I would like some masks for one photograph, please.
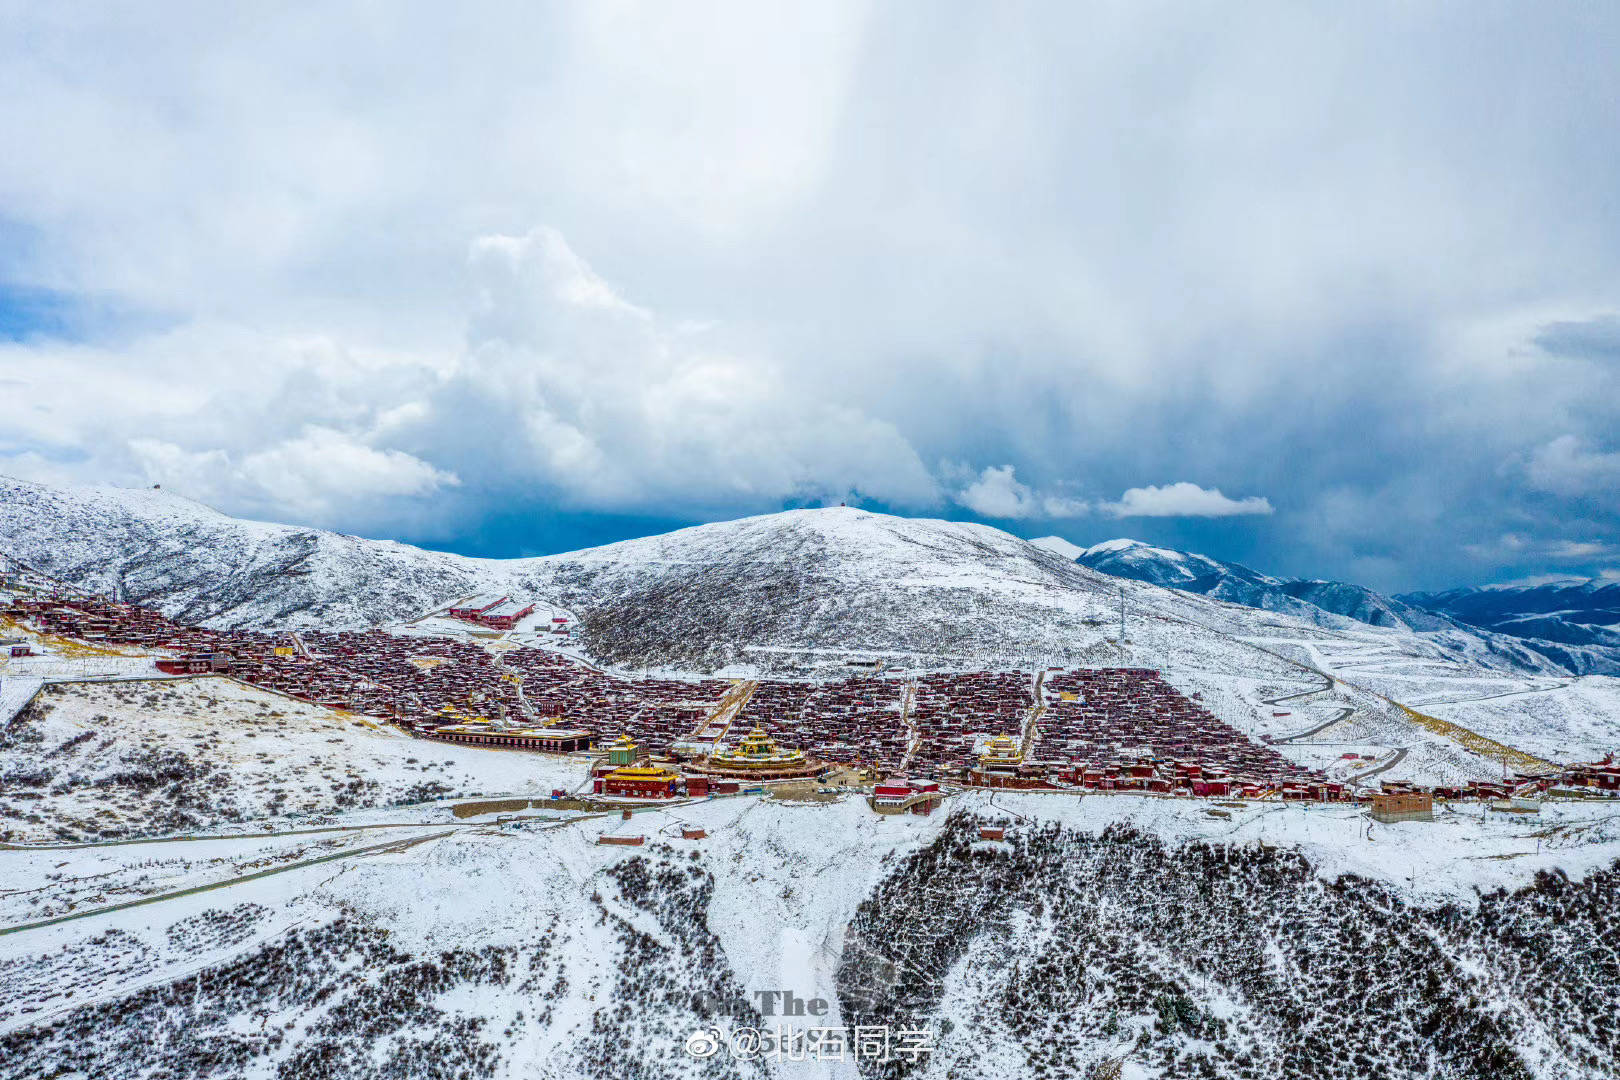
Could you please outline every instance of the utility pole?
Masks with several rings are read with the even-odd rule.
[[[1125,592],[1122,586],[1119,591],[1120,601],[1120,624],[1119,639],[1122,646],[1125,642],[1126,633],[1125,610]]]

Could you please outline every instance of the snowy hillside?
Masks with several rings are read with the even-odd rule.
[[[563,555],[521,560],[475,560],[388,543],[232,519],[168,493],[117,489],[61,490],[8,482],[0,519],[0,548],[41,571],[219,627],[348,626],[406,621],[476,591],[504,592],[575,614],[575,647],[619,669],[732,674],[843,674],[852,661],[882,662],[891,669],[1028,669],[1049,666],[1143,666],[1163,669],[1185,693],[1202,693],[1216,717],[1253,736],[1289,737],[1282,749],[1299,763],[1321,768],[1344,752],[1401,753],[1399,768],[1384,775],[1434,782],[1488,778],[1502,763],[1456,743],[1454,735],[1414,727],[1394,702],[1435,699],[1437,686],[1465,704],[1446,710],[1446,720],[1484,736],[1574,755],[1611,748],[1605,734],[1620,722],[1620,693],[1602,684],[1524,695],[1567,680],[1568,670],[1515,639],[1459,627],[1430,632],[1375,626],[1304,605],[1304,618],[1103,574],[1006,533],[980,525],[902,518],[849,508],[800,510],[707,525]],[[1309,690],[1326,672],[1335,682],[1285,711],[1268,706],[1271,696]],[[464,634],[466,625],[434,618],[412,632]],[[8,676],[38,676],[37,664],[0,661]],[[1351,717],[1305,739],[1297,733],[1331,720],[1345,709]],[[1466,702],[1511,695],[1476,716]]]
[[[489,790],[546,795],[563,776],[553,761],[532,755],[492,755],[467,748],[422,742],[360,717],[340,714],[219,678],[53,685],[0,733],[0,840],[36,842],[161,835],[292,815],[307,816],[354,808],[414,803],[450,796],[471,796]]]
[[[1354,808],[1248,807],[1213,816],[1198,804],[1127,796],[1086,798],[963,795],[950,815],[878,818],[857,798],[823,806],[728,798],[616,816],[566,815],[507,821],[401,818],[317,853],[299,836],[0,854],[16,886],[80,890],[81,906],[62,921],[0,936],[9,994],[0,1007],[0,1078],[64,1075],[363,1080],[622,1080],[640,1077],[1076,1079],[1111,1058],[1132,1078],[1540,1078],[1615,1077],[1620,986],[1606,942],[1616,933],[1613,817],[1576,804],[1534,821],[1453,814],[1436,823],[1368,828]],[[780,1025],[790,1031],[872,1025],[925,1033],[917,1063],[810,1054],[733,1057],[731,1037]],[[826,1005],[816,1017],[762,1014],[759,994],[779,990]],[[101,911],[94,890],[157,897],[145,906]],[[728,1048],[707,1059],[685,1053],[689,1037],[712,1029]],[[1006,844],[979,840],[980,822],[1008,825]],[[638,849],[597,845],[601,836],[647,836]],[[679,827],[705,829],[704,839],[683,840]],[[730,1016],[708,1005],[739,1001]]]
[[[421,550],[395,543],[231,518],[181,496],[157,490],[102,487],[59,489],[0,477],[0,551],[46,574],[99,593],[156,608],[179,621],[223,627],[343,625],[358,626],[409,619],[438,604],[504,582],[502,564]]]

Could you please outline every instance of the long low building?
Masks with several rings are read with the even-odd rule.
[[[476,619],[485,612],[509,602],[509,598],[502,594],[481,594],[451,605],[448,610],[452,617],[463,619]]]
[[[593,787],[596,792],[610,797],[629,798],[672,798],[677,796],[681,778],[676,772],[648,762],[642,764],[622,766],[597,779]]]
[[[504,594],[482,594],[452,605],[448,609],[449,616],[499,630],[511,630],[522,620],[534,612],[537,605],[532,601],[515,600]]]
[[[475,620],[494,629],[510,630],[522,619],[533,613],[536,605],[532,602],[526,603],[508,599],[476,615]]]
[[[591,749],[596,739],[595,733],[579,729],[540,727],[518,727],[501,729],[488,724],[467,723],[433,727],[423,727],[416,729],[418,734],[434,739],[471,745],[519,749],[540,752],[564,754]]]

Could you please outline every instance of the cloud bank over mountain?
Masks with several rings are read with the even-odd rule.
[[[1102,540],[1118,516],[1150,542],[1393,589],[1613,568],[1620,523],[1614,478],[1620,426],[1620,133],[1609,120],[1620,79],[1609,55],[1620,13],[1434,7],[1343,13],[965,8],[937,12],[835,2],[785,14],[728,4],[654,11],[615,5],[494,7],[475,20],[426,4],[380,24],[366,4],[253,16],[204,4],[163,14],[16,7],[0,33],[0,233],[0,472],[41,480],[165,483],[231,510],[489,551],[506,550],[542,522],[559,547],[578,546],[596,519],[688,521],[836,500],[1026,524],[1073,520]]]

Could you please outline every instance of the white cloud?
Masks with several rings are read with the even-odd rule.
[[[348,500],[422,496],[460,485],[460,478],[401,451],[367,446],[351,434],[314,426],[294,438],[236,456],[224,449],[188,450],[169,442],[146,438],[130,439],[129,448],[146,481],[165,485],[202,500],[296,511],[308,517],[324,518]]]
[[[1266,497],[1250,496],[1233,500],[1216,489],[1206,489],[1189,482],[1178,482],[1169,485],[1132,488],[1124,492],[1119,501],[1101,504],[1100,509],[1112,517],[1221,517],[1247,515],[1269,515],[1275,511]]]
[[[1620,570],[1611,569],[1602,571],[1592,578],[1555,573],[1535,574],[1493,583],[1492,584],[1511,587],[1516,586],[1532,588],[1548,585],[1579,585],[1593,580],[1601,583],[1620,578]]]
[[[930,506],[939,500],[936,482],[895,427],[829,395],[828,387],[761,355],[745,355],[726,346],[714,328],[704,331],[630,303],[590,268],[557,231],[544,227],[521,237],[486,237],[473,244],[472,266],[480,286],[481,306],[472,321],[469,350],[439,396],[459,402],[474,401],[498,434],[485,464],[547,481],[577,505],[601,509],[678,509],[682,503],[757,507],[794,497],[831,499],[853,492],[900,506]]]
[[[1606,556],[1613,551],[1612,545],[1599,541],[1558,540],[1550,545],[1548,554],[1551,558],[1565,560],[1587,559]]]
[[[1038,493],[1016,479],[1014,466],[987,467],[952,496],[958,504],[985,517],[1004,519],[1057,518],[1077,517],[1087,512],[1088,504],[1081,500],[1049,493]],[[958,467],[946,471],[957,473],[968,471]]]
[[[956,494],[957,501],[966,508],[987,517],[1013,519],[1032,516],[1035,510],[1036,502],[1029,488],[1016,480],[1012,466],[986,467],[980,476]]]
[[[1560,495],[1573,496],[1596,494],[1620,495],[1620,452],[1606,452],[1590,448],[1586,442],[1574,435],[1564,434],[1537,448],[1530,456],[1526,470],[1532,484],[1538,489]]]
[[[41,450],[56,448],[77,463],[50,470],[50,478],[158,482],[230,510],[322,522],[386,520],[387,500],[423,501],[474,477],[485,499],[544,498],[563,509],[691,515],[774,508],[787,500],[837,500],[853,494],[912,509],[938,505],[938,483],[895,427],[837,399],[819,379],[723,342],[724,328],[664,317],[626,299],[552,228],[539,228],[523,235],[484,235],[471,243],[467,269],[475,296],[463,347],[440,354],[397,353],[354,347],[324,337],[272,336],[217,325],[191,324],[132,346],[136,360],[114,368],[107,350],[65,345],[0,345],[0,377],[27,378],[34,409],[17,417],[13,446],[0,445],[0,472],[45,474]],[[441,502],[441,518],[456,513],[456,505]],[[418,521],[420,507],[400,510]]]

